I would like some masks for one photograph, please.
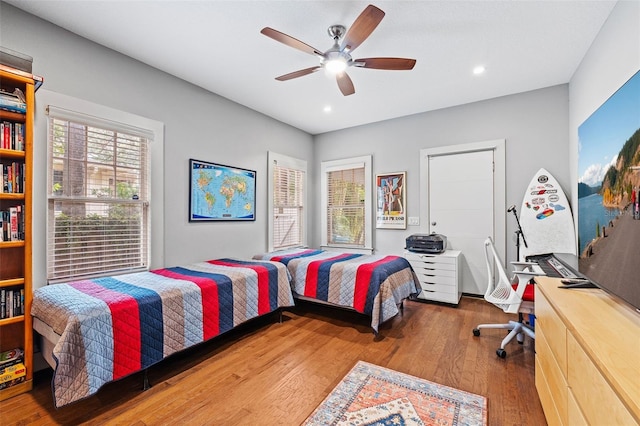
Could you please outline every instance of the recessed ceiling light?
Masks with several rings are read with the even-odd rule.
[[[477,66],[473,69],[473,74],[478,75],[483,74],[485,71],[485,67],[481,65]]]
[[[328,113],[332,111],[332,107],[329,105],[328,105],[324,107],[323,110],[326,113]]]

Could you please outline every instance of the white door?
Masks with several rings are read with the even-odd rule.
[[[454,153],[428,156],[428,231],[447,236],[449,249],[461,250],[463,255],[461,290],[465,293],[476,294],[484,294],[487,284],[486,262],[484,252],[484,241],[489,236],[495,239],[494,218],[495,214],[494,191],[494,149],[488,149],[479,151]]]

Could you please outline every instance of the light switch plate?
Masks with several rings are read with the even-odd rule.
[[[419,224],[419,217],[408,217],[408,224],[414,226],[418,226]]]

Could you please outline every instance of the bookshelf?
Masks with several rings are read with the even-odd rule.
[[[42,84],[43,78],[0,64],[0,89],[5,92],[13,93],[16,88],[23,92],[25,99],[25,112],[0,109],[0,121],[3,132],[0,142],[6,142],[0,145],[0,163],[2,167],[2,187],[0,187],[0,211],[4,211],[3,225],[8,216],[9,222],[0,242],[0,295],[4,295],[4,305],[0,317],[0,352],[18,348],[24,351],[25,380],[0,389],[0,401],[32,389],[33,369],[33,341],[30,311],[32,295],[32,181],[34,98],[35,90]],[[5,141],[9,137],[9,144]],[[15,212],[15,219],[11,217]]]

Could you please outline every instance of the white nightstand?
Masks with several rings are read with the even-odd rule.
[[[409,261],[419,280],[422,291],[417,297],[418,299],[442,302],[453,304],[458,304],[461,297],[459,282],[460,273],[459,268],[461,251],[457,250],[446,250],[445,252],[438,254],[419,253],[407,251],[404,252],[404,257]]]

